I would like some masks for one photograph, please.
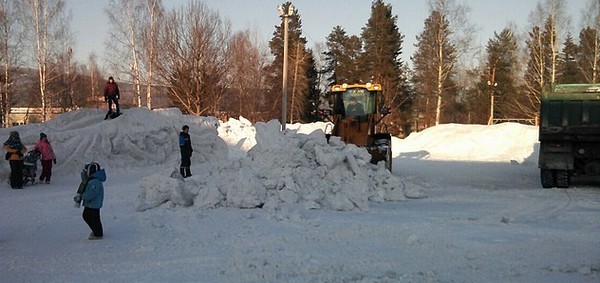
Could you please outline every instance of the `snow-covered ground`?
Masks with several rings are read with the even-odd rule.
[[[598,184],[575,180],[571,189],[541,189],[537,164],[537,127],[509,123],[491,126],[450,124],[434,127],[393,142],[393,175],[380,166],[370,165],[363,150],[334,139],[330,145],[323,140],[324,123],[288,125],[288,132],[280,133],[277,121],[252,125],[243,119],[221,122],[213,118],[184,116],[176,109],[157,110],[129,109],[120,118],[104,121],[102,110],[80,110],[65,114],[45,123],[0,130],[0,137],[8,138],[9,130],[18,130],[24,143],[30,147],[44,131],[59,155],[51,185],[39,184],[14,191],[4,182],[0,191],[0,282],[429,282],[600,282],[600,188]],[[81,167],[92,160],[106,168],[105,201],[101,214],[106,237],[100,241],[87,241],[89,230],[81,218],[81,209],[74,208],[72,198],[78,186]],[[180,158],[176,138],[183,124],[189,124],[194,150],[191,178],[181,180],[175,173]],[[8,178],[8,162],[0,163],[0,176]]]

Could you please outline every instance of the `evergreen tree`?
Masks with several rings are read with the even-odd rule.
[[[573,40],[572,36],[569,34],[566,39],[558,63],[558,72],[557,83],[584,83],[584,80],[582,78],[581,73],[576,60],[579,56],[579,48]]]
[[[407,76],[404,72],[403,63],[401,58],[402,50],[402,45],[404,36],[400,33],[396,23],[398,17],[392,15],[392,7],[381,0],[375,0],[371,7],[371,14],[365,27],[363,28],[361,36],[364,44],[364,52],[360,57],[359,64],[360,80],[363,82],[369,82],[380,83],[383,89],[384,103],[391,108],[392,114],[387,118],[389,122],[387,128],[389,132],[395,135],[399,135],[406,123],[410,123],[408,113],[402,111],[407,109],[403,107],[409,100],[409,93],[408,89]]]
[[[518,59],[518,49],[516,39],[512,30],[508,28],[504,28],[499,34],[494,31],[494,38],[489,40],[486,47],[487,55],[486,65],[478,87],[484,95],[486,101],[488,106],[484,111],[488,114],[488,124],[492,123],[489,118],[501,119],[514,118],[515,113],[511,112],[510,101],[518,95],[517,81],[518,67],[517,63]],[[491,115],[490,111],[494,111],[493,116]],[[494,99],[492,101],[492,94]]]
[[[285,120],[290,123],[297,122],[304,122],[301,120],[305,115],[304,110],[304,106],[308,99],[309,94],[309,90],[315,86],[309,85],[317,80],[311,81],[307,76],[308,70],[315,67],[310,65],[312,55],[306,47],[307,41],[302,35],[302,23],[298,11],[295,11],[289,18],[288,31],[288,68],[287,72],[288,76],[288,90],[287,88],[288,100],[287,110],[288,116]],[[268,91],[269,102],[272,106],[270,116],[273,117],[281,117],[281,98],[282,74],[284,50],[284,24],[282,19],[281,25],[277,26],[269,45],[271,52],[274,56],[273,62],[267,66],[266,71],[268,76],[266,82]],[[282,5],[284,11],[287,11],[292,2],[287,2]]]
[[[342,27],[336,26],[326,39],[327,50],[325,53],[325,66],[324,71],[327,76],[326,80],[330,83],[328,85],[346,83],[353,83],[359,81],[360,75],[358,65],[359,65],[358,58],[361,54],[362,44],[360,38],[354,35],[348,36]]]
[[[449,29],[449,24],[444,15],[439,11],[433,10],[429,16],[425,21],[423,32],[417,36],[416,51],[413,57],[414,69],[413,78],[416,96],[418,110],[424,117],[423,126],[427,127],[439,124],[441,121],[441,113],[443,105],[443,101],[448,101],[454,99],[455,89],[456,85],[452,79],[455,72],[456,54],[456,50],[450,41],[450,37],[452,33]]]
[[[309,67],[307,70],[306,76],[308,80],[309,90],[308,88],[307,98],[304,104],[303,116],[302,121],[307,122],[314,122],[319,121],[320,117],[318,114],[318,108],[320,100],[320,91],[318,85],[318,77],[319,75],[317,70],[314,56],[312,56],[312,52],[309,52],[310,56],[308,62]]]
[[[596,83],[600,82],[600,37],[597,30],[593,28],[587,27],[580,32],[579,55],[577,59],[577,63],[581,70],[581,75],[583,78],[583,82],[588,83]]]

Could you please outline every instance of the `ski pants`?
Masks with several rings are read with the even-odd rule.
[[[11,188],[16,189],[20,188],[19,189],[23,187],[23,160],[10,160],[9,162],[11,170],[10,177],[10,184]]]
[[[191,164],[191,154],[181,151],[181,159],[180,172],[183,177],[186,178],[191,176],[191,168],[190,170]]]
[[[120,108],[119,101],[120,100],[115,97],[108,97],[107,99],[108,107],[108,111],[105,117],[105,119],[109,118],[110,114],[113,113],[112,106],[113,102],[115,104],[116,112],[116,113],[120,113]]]
[[[42,170],[42,172],[40,176],[40,181],[45,181],[50,182],[52,173],[51,174],[53,160],[41,160]]]
[[[103,229],[102,224],[100,218],[100,209],[97,209],[85,207],[83,211],[82,216],[84,220],[88,225],[92,231],[93,235],[96,237],[102,237],[103,235]]]

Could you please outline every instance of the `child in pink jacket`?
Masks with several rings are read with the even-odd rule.
[[[45,133],[40,133],[40,140],[34,145],[34,150],[38,149],[41,153],[41,157],[42,173],[40,176],[40,182],[45,180],[46,184],[50,183],[52,172],[52,163],[56,164],[56,157],[52,147]]]

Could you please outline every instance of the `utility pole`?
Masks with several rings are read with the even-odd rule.
[[[490,116],[488,121],[488,125],[493,125],[494,115],[494,89],[497,85],[497,82],[495,82],[495,63],[492,67],[491,72],[491,76],[490,80],[487,81],[488,86],[490,86]]]
[[[288,69],[287,65],[288,57],[288,27],[289,17],[293,15],[294,11],[294,7],[291,3],[287,8],[287,11],[284,11],[284,7],[282,5],[278,5],[278,10],[279,16],[283,18],[284,22],[284,49],[283,60],[282,97],[282,118],[281,116],[282,131],[286,130],[287,103],[287,73]]]

